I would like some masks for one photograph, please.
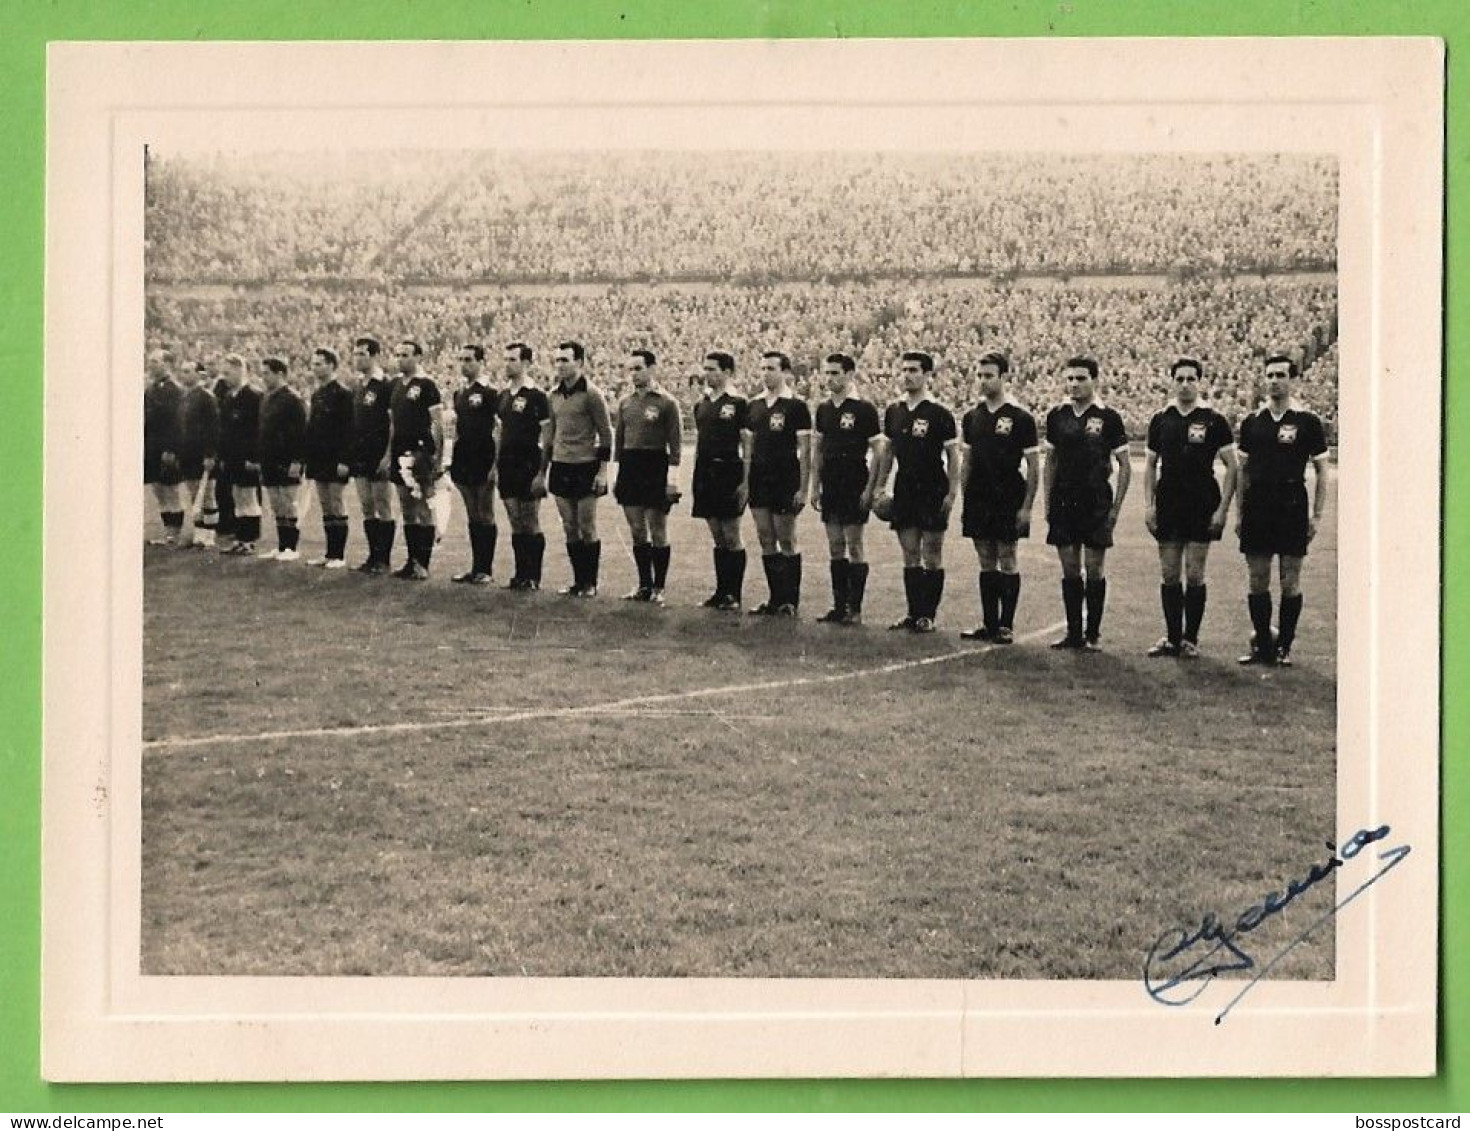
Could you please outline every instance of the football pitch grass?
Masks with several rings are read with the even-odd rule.
[[[1212,910],[1228,920],[1324,858],[1335,828],[1336,507],[1304,567],[1305,608],[1292,670],[1237,667],[1247,636],[1244,565],[1229,534],[1212,555],[1201,661],[1156,660],[1142,654],[1161,635],[1156,549],[1143,528],[1137,476],[1111,552],[1103,654],[1050,652],[1061,616],[1058,567],[1040,521],[1023,549],[1017,645],[1002,649],[958,640],[979,619],[974,551],[952,523],[939,632],[929,637],[883,631],[903,610],[897,539],[876,521],[866,535],[872,570],[863,628],[813,623],[830,602],[824,534],[810,511],[800,521],[805,570],[801,621],[735,616],[697,608],[713,584],[708,533],[682,503],[670,520],[673,561],[666,609],[619,601],[636,580],[621,510],[604,500],[602,596],[587,602],[556,596],[568,572],[552,501],[545,503],[546,589],[536,595],[501,592],[510,556],[503,523],[495,589],[449,584],[469,555],[459,502],[426,584],[177,550],[145,551],[142,960],[147,974],[1011,978],[1138,978],[1153,939]],[[1250,935],[1263,962],[1331,907],[1333,885],[1324,882]],[[1334,937],[1328,922],[1272,971],[1272,978],[1330,978]],[[747,519],[747,606],[765,596],[758,551]],[[315,508],[303,527],[303,559],[321,551]],[[349,562],[363,554],[355,507]]]

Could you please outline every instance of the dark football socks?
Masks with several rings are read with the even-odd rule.
[[[801,597],[802,575],[802,554],[784,555],[783,566],[784,594],[782,603],[790,605],[799,609]]]
[[[916,619],[924,615],[922,611],[923,605],[922,591],[924,570],[920,567],[905,567],[903,571],[903,578],[907,616],[911,619]]]
[[[647,543],[635,543],[632,548],[638,579],[638,586],[640,590],[651,590],[653,586],[653,572],[652,553],[653,547]]]
[[[1257,655],[1268,656],[1274,654],[1274,643],[1271,625],[1272,613],[1272,597],[1269,592],[1257,594],[1253,593],[1248,595],[1248,606],[1255,637],[1255,651]]]
[[[379,562],[385,567],[391,564],[391,558],[398,526],[394,520],[378,520],[379,538]]]
[[[326,541],[326,558],[333,560],[339,560],[344,558],[349,529],[347,517],[334,515],[323,518],[324,533]]]
[[[729,591],[729,551],[715,545],[712,549],[712,557],[715,582],[714,594],[716,598],[726,595]]]
[[[543,566],[546,543],[546,539],[544,533],[525,534],[525,548],[526,556],[525,565],[526,571],[525,578],[539,585],[542,580]]]
[[[849,562],[847,582],[847,599],[846,603],[847,611],[854,614],[860,613],[863,605],[869,572],[869,565],[865,562]]]
[[[982,570],[979,575],[979,587],[983,625],[988,633],[993,633],[1001,624],[1002,575],[998,571]]]
[[[261,529],[261,522],[259,516],[237,516],[234,523],[235,531],[235,536],[238,542],[245,543],[253,543],[259,540]]]
[[[184,511],[161,512],[160,517],[163,525],[170,534],[178,534],[182,529],[184,517]]]
[[[565,546],[572,573],[573,586],[579,589],[586,586],[586,560],[583,548],[584,544],[578,541],[568,541]]]
[[[1186,586],[1183,594],[1185,619],[1184,626],[1184,639],[1197,645],[1206,605],[1207,585],[1202,584]]]
[[[671,558],[671,548],[667,545],[662,546],[650,546],[653,588],[660,590],[665,589]]]
[[[1303,596],[1299,593],[1291,596],[1283,596],[1280,601],[1278,647],[1289,652],[1294,642],[1298,622],[1303,605]]]
[[[1094,578],[1088,577],[1085,584],[1086,620],[1085,636],[1088,640],[1097,641],[1100,637],[1100,631],[1106,602],[1107,578]]]
[[[493,574],[493,562],[498,533],[498,528],[494,523],[476,522],[468,522],[468,530],[472,557],[471,572],[487,575]]]
[[[762,554],[762,562],[767,582],[769,593],[769,603],[773,606],[780,605],[782,594],[782,556],[778,553]]]
[[[1167,639],[1172,644],[1177,646],[1182,640],[1184,633],[1184,588],[1179,582],[1161,584],[1160,595]]]
[[[527,575],[526,566],[526,543],[527,535],[519,533],[512,533],[510,539],[513,558],[512,581],[524,581]]]
[[[726,551],[727,555],[728,572],[724,592],[738,601],[743,599],[743,585],[747,564],[747,550],[743,549]]]
[[[1021,581],[1020,573],[1001,573],[999,577],[1000,597],[999,626],[1006,629],[1013,629],[1014,618],[1018,603]]]
[[[1083,624],[1084,582],[1081,577],[1064,577],[1061,582],[1062,592],[1067,628],[1067,637],[1072,640],[1080,640],[1083,636]]]
[[[848,594],[851,563],[846,559],[830,559],[829,567],[833,597],[833,607],[840,612],[845,611],[848,606]]]
[[[276,523],[278,540],[278,550],[282,551],[295,550],[299,542],[299,530],[296,519],[278,519]]]
[[[945,580],[945,571],[941,569],[924,570],[925,610],[923,614],[931,620],[937,619],[937,612],[942,600]]]

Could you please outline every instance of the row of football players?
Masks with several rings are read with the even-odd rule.
[[[993,352],[978,365],[980,402],[960,420],[927,394],[934,358],[918,349],[901,355],[902,398],[882,410],[858,393],[854,359],[834,353],[820,367],[829,395],[812,408],[790,390],[790,358],[772,350],[758,360],[762,392],[748,400],[733,390],[737,362],[728,352],[712,351],[702,360],[707,392],[696,406],[692,513],[707,522],[713,542],[714,591],[703,604],[717,610],[741,610],[747,559],[740,519],[750,509],[769,595],[752,614],[795,617],[801,602],[803,562],[796,535],[796,518],[808,504],[819,509],[827,537],[833,603],[821,622],[860,624],[868,575],[863,533],[871,514],[892,527],[902,548],[907,614],[891,628],[932,633],[945,584],[942,545],[956,503],[978,555],[982,623],[963,637],[1010,644],[1020,589],[1016,543],[1028,536],[1038,490],[1045,502],[1047,540],[1059,553],[1067,631],[1054,648],[1098,650],[1106,601],[1106,557],[1132,474],[1124,421],[1097,398],[1097,362],[1077,356],[1063,366],[1067,399],[1038,422],[1007,394],[1008,359]],[[217,390],[204,389],[197,370],[176,381],[168,353],[152,353],[145,407],[145,480],[152,482],[169,542],[178,536],[191,500],[201,543],[223,528],[235,537],[225,553],[253,555],[265,493],[277,527],[277,561],[298,558],[298,485],[313,481],[326,537],[326,555],[308,564],[345,569],[347,484],[356,484],[368,549],[361,573],[387,574],[400,515],[408,555],[395,577],[426,579],[436,540],[434,498],[445,470],[446,414],[438,385],[421,370],[422,348],[411,340],[394,346],[395,376],[383,372],[381,342],[362,336],[352,346],[353,377],[343,380],[334,350],[316,349],[309,407],[288,383],[286,361],[265,357],[258,390],[239,355],[227,356]],[[625,360],[632,389],[614,414],[586,375],[583,345],[568,340],[554,351],[555,380],[548,394],[531,377],[532,349],[519,341],[505,348],[501,388],[487,374],[483,346],[466,344],[456,354],[463,381],[451,402],[454,443],[446,471],[464,503],[472,559],[455,583],[489,584],[497,542],[496,493],[507,515],[514,565],[509,590],[539,589],[546,541],[540,525],[541,499],[555,497],[571,569],[568,597],[595,597],[600,573],[599,499],[608,492],[608,464],[618,464],[613,493],[627,520],[640,583],[626,599],[661,604],[670,558],[666,517],[681,495],[670,473],[684,456],[680,407],[658,384],[655,354],[634,349]],[[1249,567],[1252,647],[1242,663],[1288,665],[1302,603],[1299,573],[1326,503],[1327,444],[1321,420],[1294,402],[1295,360],[1276,354],[1265,361],[1266,404],[1233,432],[1227,420],[1200,401],[1201,362],[1182,356],[1170,368],[1176,396],[1149,424],[1143,486],[1147,527],[1159,544],[1164,635],[1149,655],[1195,657],[1206,603],[1206,562],[1239,492],[1238,536]],[[1280,570],[1279,623],[1273,625],[1272,563]]]

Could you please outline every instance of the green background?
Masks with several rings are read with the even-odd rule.
[[[1459,0],[1337,3],[1267,0],[1202,3],[1171,0],[940,3],[933,0],[769,0],[383,0],[355,4],[324,0],[0,0],[0,137],[5,163],[0,189],[0,501],[0,640],[7,642],[7,675],[0,688],[0,888],[0,1111],[380,1110],[899,1109],[980,1110],[1462,1110],[1470,1106],[1470,892],[1467,743],[1470,733],[1470,697],[1449,695],[1444,711],[1444,861],[1440,1077],[1403,1081],[920,1081],[126,1086],[46,1086],[39,1077],[42,419],[45,47],[48,40],[456,39],[1035,36],[1435,35],[1448,43],[1445,575],[1452,580],[1445,594],[1444,688],[1464,688],[1470,675],[1470,645],[1452,629],[1470,612],[1470,386],[1462,375],[1470,354],[1463,311],[1470,275],[1466,193],[1470,180],[1470,105],[1464,97],[1470,48],[1470,6]],[[55,552],[95,552],[83,545]]]

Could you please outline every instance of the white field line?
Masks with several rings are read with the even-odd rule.
[[[458,718],[409,722],[272,731],[247,734],[200,736],[158,739],[143,743],[144,752],[300,738],[347,737],[473,728],[487,725],[617,713],[692,700],[835,684],[866,678],[889,675],[983,655],[997,649],[997,645],[987,644],[978,647],[957,649],[950,652],[841,672],[751,683],[725,685],[612,700],[576,706],[533,708],[500,714],[484,713]],[[1024,644],[1052,634],[1067,626],[1061,621],[1016,638],[1016,644]]]

